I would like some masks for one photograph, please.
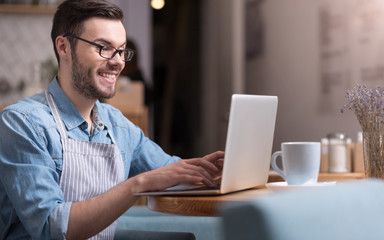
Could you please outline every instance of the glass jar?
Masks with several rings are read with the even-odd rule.
[[[340,173],[349,172],[348,167],[349,156],[348,151],[347,143],[348,139],[346,134],[344,133],[331,133],[327,135],[329,145],[328,146],[328,172],[333,173]]]

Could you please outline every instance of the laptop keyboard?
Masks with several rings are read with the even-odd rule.
[[[218,183],[216,187],[209,187],[203,184],[180,184],[173,187],[162,190],[164,192],[183,191],[193,191],[210,190],[219,190],[220,188],[220,183]]]

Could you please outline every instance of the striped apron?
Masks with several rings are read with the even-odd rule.
[[[112,141],[112,144],[108,144],[70,139],[67,137],[67,133],[56,104],[51,94],[45,91],[47,101],[59,130],[61,141],[63,148],[63,166],[62,173],[59,185],[64,195],[65,202],[79,202],[94,197],[103,193],[120,183],[124,180],[124,167],[120,151],[114,140],[112,133],[108,129],[108,133]],[[90,239],[95,240],[104,240],[108,239],[113,240],[116,227],[116,222],[115,222],[101,232]]]

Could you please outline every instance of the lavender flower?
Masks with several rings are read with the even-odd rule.
[[[347,103],[342,110],[347,109],[354,112],[358,120],[363,131],[363,139],[364,145],[363,145],[365,173],[367,177],[381,178],[384,179],[384,104],[384,90],[379,86],[374,89],[370,89],[363,85],[358,85],[352,90],[348,90],[346,93]]]
[[[346,96],[348,103],[341,110],[342,114],[345,108],[354,112],[361,127],[364,132],[379,131],[384,130],[384,90],[379,85],[374,89],[370,89],[363,85],[358,85],[352,90],[347,90]]]

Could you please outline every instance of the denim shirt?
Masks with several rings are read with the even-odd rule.
[[[59,132],[47,103],[44,92],[24,99],[13,105],[7,107],[0,113],[0,208],[1,219],[6,226],[3,236],[9,239],[22,239],[26,238],[41,239],[64,239],[67,229],[71,202],[64,202],[62,193],[59,184],[63,163],[63,155]],[[87,123],[62,90],[55,78],[47,89],[53,95],[67,131],[68,137],[73,139],[111,144],[112,142],[107,130],[111,131],[121,153],[124,164],[126,179],[146,171],[161,167],[180,160],[179,157],[167,155],[156,143],[145,137],[141,130],[123,116],[121,112],[109,105],[97,101],[95,105],[97,111],[93,111],[94,119],[92,134],[89,133]]]

